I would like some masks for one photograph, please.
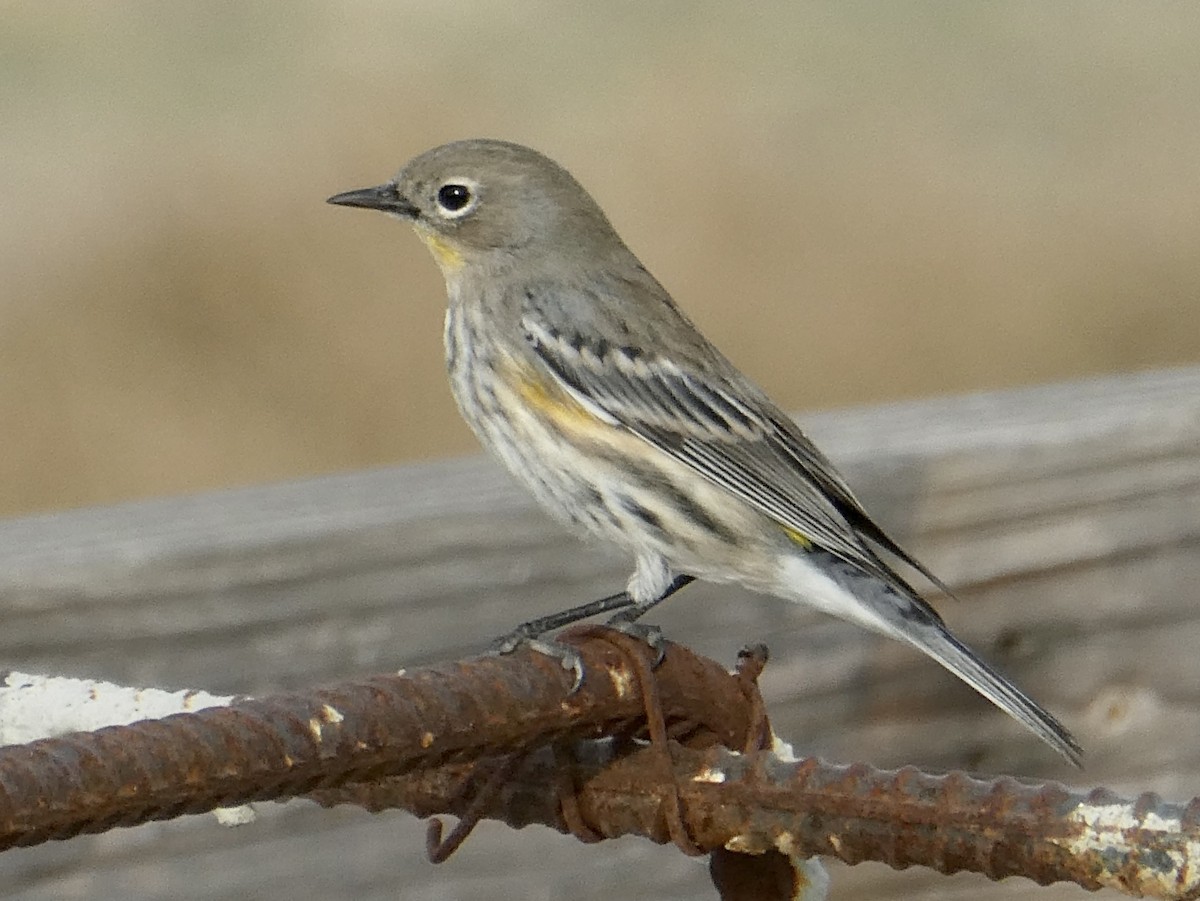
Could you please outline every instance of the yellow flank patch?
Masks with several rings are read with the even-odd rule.
[[[517,372],[516,386],[519,394],[528,406],[563,429],[573,431],[590,430],[602,424],[600,420],[577,401],[556,385],[547,382],[522,366]]]
[[[445,239],[433,232],[420,228],[417,233],[429,249],[443,272],[450,272],[455,271],[462,267],[464,260],[462,254]]]
[[[812,542],[806,535],[788,526],[783,526],[784,530],[790,540],[806,550],[810,550],[813,547]]]

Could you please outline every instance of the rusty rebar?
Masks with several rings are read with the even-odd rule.
[[[877,860],[900,870],[918,864],[946,874],[970,870],[995,880],[1021,875],[1041,884],[1069,881],[1088,889],[1111,888],[1133,896],[1174,899],[1200,898],[1200,798],[1184,806],[1166,803],[1151,793],[1128,802],[1101,788],[1082,794],[1055,783],[1028,785],[1007,777],[986,781],[958,772],[935,776],[910,768],[886,772],[860,764],[839,767],[813,758],[787,764],[770,755],[742,755],[716,746],[701,750],[674,745],[672,774],[663,777],[648,748],[593,741],[576,744],[571,777],[579,813],[590,828],[606,838],[637,834],[662,844],[671,841],[663,819],[663,801],[678,790],[688,835],[702,849],[726,848],[752,853],[778,850],[790,856],[830,855],[850,864]],[[373,810],[399,806],[420,816],[459,811],[475,765],[463,763],[313,796],[319,803],[351,802]],[[564,759],[544,751],[527,756],[482,814],[517,828],[538,823],[566,832],[555,787]]]
[[[398,805],[419,814],[462,813],[476,802],[478,814],[519,826],[537,822],[601,838],[637,833],[662,843],[671,840],[664,808],[671,806],[696,847],[756,853],[777,850],[789,857],[829,854],[850,863],[874,859],[900,868],[918,864],[948,873],[967,869],[997,879],[1019,874],[1044,884],[1060,880],[1158,898],[1200,898],[1200,798],[1181,808],[1147,794],[1130,803],[1100,789],[1082,795],[1057,784],[1025,785],[1007,778],[986,782],[955,773],[937,777],[910,768],[886,773],[863,765],[835,766],[811,759],[788,764],[767,753],[735,753],[756,730],[744,681],[679,647],[670,646],[656,680],[670,749],[648,745],[637,737],[645,720],[633,666],[610,642],[595,634],[575,639],[588,676],[580,692],[569,694],[570,677],[550,659],[531,653],[475,660],[156,720],[0,749],[0,849],[238,803],[310,793],[322,803],[357,803],[372,809]],[[478,782],[513,753],[519,761],[492,796],[479,799]]]
[[[287,798],[315,789],[525,747],[563,738],[620,733],[641,722],[642,703],[628,659],[601,638],[580,639],[576,645],[588,676],[580,691],[570,694],[571,678],[554,660],[529,651],[425,668],[406,675],[380,676],[303,693],[237,701],[234,705],[0,748],[0,850],[249,801]],[[664,708],[673,719],[713,720],[712,728],[731,730],[728,741],[739,741],[745,729],[745,698],[739,685],[718,665],[671,645],[658,675]]]

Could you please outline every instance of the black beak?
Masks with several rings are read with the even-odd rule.
[[[399,194],[395,184],[388,183],[383,185],[344,192],[328,198],[327,202],[331,204],[377,210],[411,219],[418,215],[418,208]]]

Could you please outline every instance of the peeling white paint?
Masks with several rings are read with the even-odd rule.
[[[219,808],[212,811],[219,824],[228,827],[235,827],[249,824],[256,820],[256,813],[250,805],[241,805],[236,807]]]
[[[746,854],[762,854],[771,847],[759,836],[739,834],[734,836],[727,840],[724,846],[729,851]]]
[[[623,700],[632,694],[634,681],[632,673],[622,666],[608,668],[608,672],[618,698]]]
[[[791,744],[772,731],[771,734],[771,751],[779,760],[785,763],[794,763],[800,760]]]
[[[1124,869],[1119,878],[1115,873],[1135,854],[1138,861],[1137,880],[1142,893],[1175,898],[1199,886],[1200,841],[1186,840],[1182,823],[1178,817],[1165,817],[1150,811],[1140,820],[1131,804],[1090,805],[1081,803],[1066,819],[1082,827],[1080,834],[1059,843],[1074,855],[1096,854],[1106,863],[1097,877],[1102,883],[1129,891],[1129,871]],[[1147,853],[1148,833],[1158,833],[1157,853]]]
[[[320,719],[315,717],[309,720],[309,728],[315,739],[320,744],[323,739],[323,724],[336,724],[344,721],[344,716],[335,708],[327,704],[323,704],[320,713]]]
[[[728,775],[722,770],[706,767],[693,777],[693,782],[711,784],[720,784],[727,781]]]
[[[0,683],[0,745],[19,744],[78,731],[91,731],[105,726],[120,725],[218,706],[227,706],[235,699],[231,696],[219,696],[196,690],[171,691],[123,686],[104,681],[9,672]]]
[[[138,688],[95,680],[14,672],[6,674],[0,684],[0,744],[13,745],[79,731],[90,731],[107,726],[121,725],[219,706],[227,706],[234,700],[234,696],[220,696],[197,690],[168,691],[154,688]],[[250,804],[212,810],[219,824],[231,826],[253,822],[256,816]]]

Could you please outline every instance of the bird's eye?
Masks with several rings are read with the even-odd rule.
[[[462,214],[472,202],[474,195],[470,187],[466,184],[451,182],[441,186],[437,193],[437,202],[442,209],[451,214]]]

